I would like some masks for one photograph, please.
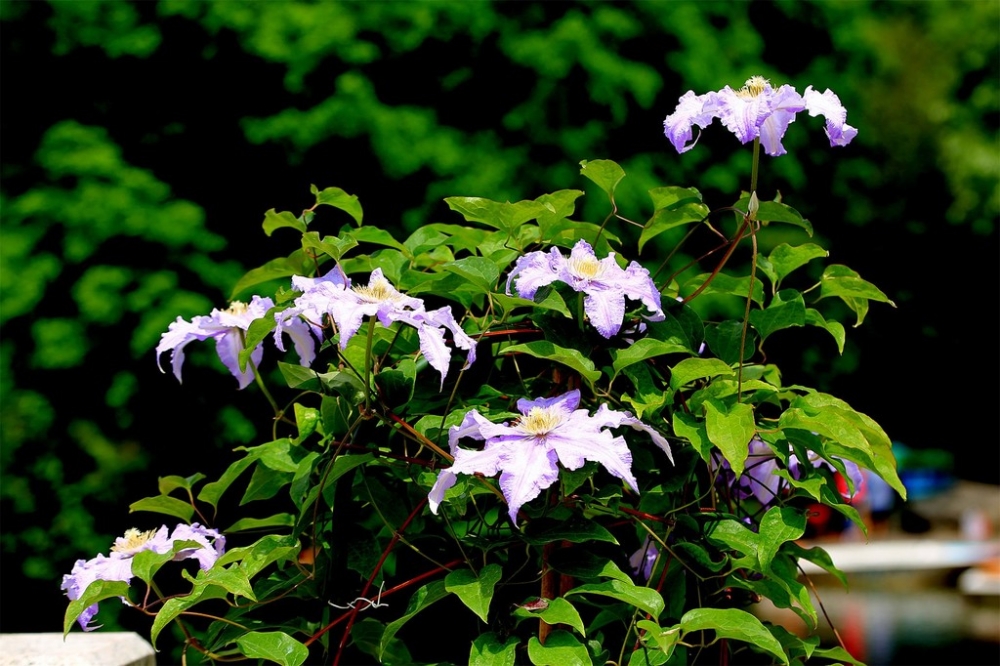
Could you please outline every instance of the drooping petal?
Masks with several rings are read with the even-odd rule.
[[[592,419],[603,427],[615,428],[625,426],[648,434],[656,445],[666,454],[671,463],[674,462],[670,445],[666,438],[656,429],[633,416],[628,412],[613,410],[602,403]]]
[[[171,364],[173,372],[178,381],[182,383],[181,370],[185,357],[183,349],[189,342],[197,340],[204,340],[212,336],[213,331],[206,331],[197,322],[205,317],[196,317],[190,323],[179,316],[175,321],[169,325],[168,331],[162,334],[161,339],[156,349],[157,364],[162,373],[161,356],[166,351],[171,349]]]
[[[437,514],[439,506],[444,499],[445,492],[449,489],[454,486],[457,481],[457,476],[449,469],[445,469],[440,471],[436,480],[428,495],[428,504],[432,513]]]
[[[847,109],[842,105],[838,96],[829,89],[821,94],[809,85],[803,95],[805,108],[811,116],[823,115],[826,119],[825,130],[832,146],[844,146],[850,143],[857,134],[857,129],[846,124]]]
[[[579,405],[581,395],[579,389],[574,389],[566,393],[550,398],[539,398],[532,400],[522,398],[517,401],[517,408],[523,415],[528,415],[533,408],[553,409],[553,408],[565,413],[567,417],[575,411]]]
[[[759,132],[761,143],[768,155],[778,156],[786,153],[781,141],[790,123],[794,121],[795,115],[805,107],[803,99],[792,86],[783,85],[777,91],[772,91],[767,99],[769,112],[760,125]]]
[[[519,297],[532,300],[538,288],[545,286],[558,279],[559,269],[564,264],[565,260],[558,248],[552,247],[549,253],[538,251],[528,253],[518,259],[513,270],[508,277],[506,288],[506,294],[511,295],[511,282],[517,277],[515,287]]]
[[[468,437],[478,440],[485,440],[486,436],[481,433],[483,425],[493,425],[481,415],[477,410],[473,409],[466,413],[460,425],[456,426],[452,426],[449,430],[449,445],[452,455],[456,455],[459,450],[458,443],[460,439]]]
[[[584,301],[584,310],[593,326],[603,338],[610,339],[618,332],[624,319],[625,307],[625,294],[618,290],[606,289],[608,290],[594,291],[587,294]]]
[[[626,482],[635,492],[639,492],[636,479],[631,471],[632,456],[624,439],[620,437],[614,437],[606,430],[592,432],[575,430],[569,425],[557,429],[546,437],[547,445],[557,451],[560,462],[569,470],[580,469],[586,460],[599,463],[612,475]]]
[[[502,466],[503,471],[499,479],[500,488],[507,501],[512,522],[517,525],[517,514],[521,506],[534,498],[558,480],[557,452],[542,446],[538,446],[531,440],[524,440],[523,445],[505,447],[503,451]]]
[[[692,140],[692,126],[697,125],[703,129],[712,122],[716,114],[715,93],[710,93],[703,95],[697,95],[692,91],[688,91],[680,99],[674,113],[668,115],[664,121],[664,133],[674,146],[678,153],[683,153],[693,148],[698,139]]]
[[[225,537],[216,530],[204,527],[197,523],[191,525],[179,524],[173,531],[170,538],[171,544],[176,541],[193,541],[202,544],[201,548],[184,549],[175,554],[175,560],[190,559],[196,559],[201,569],[206,570],[212,567],[217,559],[225,552]]]
[[[321,277],[314,278],[310,278],[294,275],[291,279],[292,286],[296,291],[307,292],[315,288],[321,284],[326,284],[333,287],[338,287],[342,289],[346,289],[350,287],[350,280],[338,264]]]
[[[440,373],[442,389],[449,366],[451,352],[444,340],[444,333],[443,329],[427,325],[418,326],[419,345],[421,352],[431,366]]]
[[[652,314],[646,317],[651,321],[661,321],[666,318],[661,305],[661,297],[647,269],[634,261],[629,264],[622,279],[621,286],[626,296],[633,300],[640,300]]]
[[[746,97],[739,94],[727,85],[718,94],[719,109],[718,111],[720,120],[742,143],[746,144],[759,136],[759,130],[760,126],[769,113],[770,109],[764,94],[753,97]]]
[[[275,315],[277,324],[274,333],[275,343],[279,350],[284,351],[283,334],[287,333],[292,340],[301,366],[310,367],[316,356],[316,344],[311,327],[296,314],[291,317],[282,318],[283,312]]]
[[[253,381],[254,374],[250,364],[247,365],[245,371],[241,372],[239,366],[238,355],[244,348],[242,335],[236,331],[230,331],[216,339],[216,347],[219,358],[239,383],[239,389],[243,389]],[[263,356],[263,343],[260,343],[250,355],[254,366],[259,366]]]
[[[467,334],[465,332],[455,319],[451,311],[451,306],[445,306],[434,310],[425,312],[423,316],[424,321],[437,326],[442,326],[448,329],[452,334],[453,340],[456,346],[467,351],[466,363],[462,368],[467,368],[475,361],[476,355],[476,341]]]

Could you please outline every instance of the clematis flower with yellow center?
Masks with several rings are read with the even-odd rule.
[[[647,433],[672,461],[672,455],[668,442],[659,432],[625,412],[614,411],[602,404],[593,416],[587,409],[579,409],[580,391],[574,390],[557,397],[518,401],[517,406],[522,416],[511,424],[493,424],[475,410],[468,412],[460,425],[452,427],[449,432],[449,446],[454,459],[452,466],[441,471],[429,494],[429,507],[436,514],[446,491],[456,483],[458,474],[493,476],[499,472],[500,488],[507,502],[511,519],[516,525],[519,508],[557,481],[560,463],[567,470],[580,469],[588,460],[598,463],[638,493],[637,483],[631,471],[632,455],[623,437],[612,435],[609,429],[627,426]],[[466,449],[457,445],[463,437],[486,441],[483,450]]]
[[[553,248],[547,253],[540,251],[531,252],[519,258],[507,281],[506,293],[510,296],[512,281],[520,298],[532,299],[539,288],[557,281],[567,284],[574,290],[585,294],[584,311],[593,326],[604,338],[612,338],[620,329],[624,321],[626,298],[641,301],[648,311],[647,318],[652,321],[662,321],[665,317],[661,307],[660,295],[647,270],[633,260],[625,270],[616,263],[613,252],[603,259],[597,259],[592,246],[581,239],[575,245],[567,259],[558,248]]]
[[[340,336],[340,348],[345,349],[349,341],[359,330],[365,316],[374,317],[386,328],[398,321],[417,328],[421,352],[431,366],[441,374],[442,385],[447,373],[452,353],[445,342],[445,330],[449,331],[456,347],[467,351],[465,368],[475,361],[475,342],[456,321],[449,306],[430,311],[426,310],[423,300],[407,296],[397,290],[385,277],[381,269],[375,269],[371,274],[368,285],[351,286],[350,280],[337,268],[321,278],[311,279],[293,276],[293,285],[304,293],[295,299],[293,307],[277,314],[278,325],[275,331],[275,340],[282,350],[281,335],[290,326],[304,319],[318,338],[322,336],[322,322],[328,314],[337,326]],[[315,356],[310,347],[306,355],[310,362]]]
[[[175,377],[181,382],[181,369],[185,359],[184,348],[191,341],[214,339],[219,358],[239,383],[239,388],[243,389],[252,382],[254,377],[252,368],[248,365],[244,371],[240,370],[238,356],[245,347],[244,340],[245,333],[253,321],[264,316],[274,305],[272,299],[254,296],[249,304],[235,300],[226,310],[214,309],[209,316],[195,316],[189,322],[180,317],[170,324],[167,332],[163,333],[156,349],[157,363],[161,370],[160,358],[165,351],[171,351],[171,364]],[[263,354],[263,343],[257,345],[250,356],[255,367],[260,364]],[[291,324],[300,339],[303,334],[308,337],[308,331],[300,321]]]
[[[70,574],[64,576],[61,586],[70,600],[80,599],[90,584],[98,580],[130,582],[133,577],[132,566],[134,555],[149,550],[161,554],[170,552],[178,542],[195,542],[197,547],[186,547],[175,553],[173,560],[196,559],[202,570],[208,570],[225,551],[225,538],[216,530],[194,523],[190,525],[178,524],[168,538],[168,529],[165,525],[157,529],[144,532],[134,528],[127,530],[123,536],[116,539],[108,557],[101,554],[90,560],[77,560]],[[98,609],[98,604],[93,604],[84,611],[77,620],[84,632],[100,628],[89,626]]]
[[[706,128],[716,118],[745,144],[759,137],[767,155],[778,156],[786,153],[781,141],[788,127],[795,119],[796,114],[804,110],[811,116],[823,115],[826,119],[826,133],[832,146],[846,146],[857,134],[857,129],[845,123],[847,112],[837,96],[829,89],[821,94],[809,85],[802,96],[791,85],[783,85],[776,89],[764,77],[754,76],[747,80],[742,89],[734,90],[727,85],[721,90],[698,95],[690,90],[682,96],[676,109],[664,120],[664,132],[680,154],[689,151],[697,142],[697,138],[692,139],[692,127]]]

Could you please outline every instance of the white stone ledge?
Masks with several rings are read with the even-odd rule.
[[[100,632],[86,633],[73,631],[64,638],[61,633],[0,634],[0,666],[156,666],[155,653],[151,645],[137,634],[132,632]]]

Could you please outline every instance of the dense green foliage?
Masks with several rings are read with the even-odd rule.
[[[0,248],[0,450],[4,572],[22,571],[46,610],[30,617],[3,603],[4,630],[51,629],[62,614],[57,582],[76,557],[103,550],[127,520],[120,507],[145,492],[165,460],[182,460],[184,476],[263,434],[250,405],[230,406],[231,377],[198,372],[199,391],[182,391],[154,368],[152,348],[170,320],[223,306],[240,274],[271,257],[259,242],[259,221],[267,208],[294,208],[308,183],[336,183],[364,200],[367,218],[402,234],[451,218],[441,199],[470,193],[513,202],[574,184],[579,160],[611,156],[630,174],[615,195],[623,209],[644,207],[648,188],[696,182],[709,200],[728,201],[745,183],[750,158],[723,132],[705,134],[701,150],[677,157],[658,131],[681,92],[737,85],[752,74],[831,87],[840,94],[861,132],[850,152],[832,157],[817,133],[789,133],[789,155],[769,162],[766,199],[785,192],[808,218],[825,221],[814,240],[883,288],[901,308],[891,315],[875,313],[839,355],[827,332],[770,353],[794,380],[833,390],[913,445],[933,427],[913,417],[915,403],[929,403],[932,385],[960,391],[962,416],[945,418],[935,429],[957,446],[972,444],[990,430],[996,395],[967,391],[978,367],[996,365],[995,337],[968,322],[996,292],[995,266],[1000,90],[996,2],[556,3],[265,3],[164,1],[155,3],[93,2],[3,2],[4,100]],[[587,196],[580,217],[603,219],[605,201]],[[189,363],[218,367],[211,351],[192,349]],[[671,247],[665,235],[643,249],[644,261]],[[974,465],[980,475],[996,469],[995,453]],[[969,352],[976,362],[953,362]]]

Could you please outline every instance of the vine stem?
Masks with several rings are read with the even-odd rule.
[[[374,581],[392,550],[399,541],[402,534],[421,511],[428,501],[425,496],[417,505],[398,529],[394,531],[392,538],[384,550],[371,575],[360,593],[359,597],[366,597]],[[332,666],[338,666],[341,656],[349,638],[351,629],[360,610],[357,606],[350,611],[345,630],[340,642]],[[315,640],[322,632],[309,640]]]

